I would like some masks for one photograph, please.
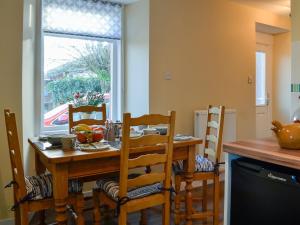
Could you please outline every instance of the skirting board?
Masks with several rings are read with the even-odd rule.
[[[15,223],[14,222],[14,218],[8,218],[6,219],[0,220],[0,225],[14,225]],[[34,214],[33,213],[29,213],[29,220],[31,220],[31,218],[32,218]]]
[[[14,219],[13,218],[10,218],[6,219],[0,220],[0,225],[14,225]]]

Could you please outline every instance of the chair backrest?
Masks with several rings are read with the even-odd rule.
[[[71,104],[69,104],[69,131],[71,134],[71,129],[75,126],[79,124],[96,125],[104,125],[106,120],[106,104],[103,103],[101,106],[87,106],[73,107],[73,105]],[[75,121],[74,120],[74,113],[91,113],[94,112],[101,112],[102,114],[102,119],[82,119]]]
[[[208,108],[208,115],[206,133],[204,140],[205,140],[204,145],[204,156],[206,157],[210,156],[214,161],[214,163],[219,163],[222,147],[222,137],[223,131],[224,117],[225,107],[223,106],[213,106],[209,105]]]
[[[14,193],[16,198],[18,199],[22,198],[27,194],[26,191],[23,166],[22,161],[20,148],[16,123],[15,114],[10,112],[10,110],[6,109],[4,110],[5,118],[6,130],[8,143],[10,160],[11,162],[11,167],[12,171],[13,181],[17,183],[17,185],[14,185]]]
[[[171,178],[171,169],[173,153],[173,141],[175,121],[175,111],[171,111],[168,116],[153,114],[141,116],[142,117],[132,118],[130,113],[124,113],[123,117],[122,136],[121,161],[120,170],[120,185],[119,198],[126,197],[129,188],[136,187],[140,187],[160,182],[163,182],[163,187],[167,189],[170,188]],[[164,125],[168,126],[168,131],[166,135],[150,134],[152,135],[145,135],[135,138],[130,138],[130,127],[139,126],[141,125],[151,126],[154,125]],[[161,172],[155,172],[147,173],[132,179],[128,179],[129,170],[134,168],[150,166],[160,164],[164,166]],[[154,151],[155,147],[160,143],[164,148],[163,154]],[[137,151],[142,154],[137,157],[131,156],[129,155],[132,150]],[[149,149],[153,149],[153,151],[149,151]]]

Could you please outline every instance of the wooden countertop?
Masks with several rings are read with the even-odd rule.
[[[228,143],[224,143],[223,146],[224,152],[255,159],[272,163],[293,168],[300,169],[300,150],[289,150],[280,148],[275,138],[270,138],[266,139],[262,139],[250,140],[239,141]]]

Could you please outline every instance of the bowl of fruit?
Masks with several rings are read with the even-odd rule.
[[[104,136],[104,130],[106,129],[101,126],[95,125],[91,126],[84,124],[79,124],[73,128],[73,132],[76,136],[77,140],[81,143],[87,143],[98,142],[102,140]]]

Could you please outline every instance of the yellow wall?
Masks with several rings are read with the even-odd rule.
[[[255,85],[247,83],[248,76],[255,77],[255,22],[263,23],[284,28],[288,28],[290,24],[289,18],[280,17],[270,13],[241,5],[225,0],[191,0],[187,1],[175,0],[150,0],[150,112],[166,113],[170,108],[177,111],[176,127],[177,132],[191,134],[193,133],[193,111],[200,108],[204,108],[209,104],[223,104],[227,107],[237,109],[237,139],[255,137]],[[165,72],[170,72],[173,80],[163,80]]]
[[[291,95],[290,91],[291,79],[291,32],[275,35],[274,34],[274,38],[273,59],[274,57],[273,66],[273,99],[273,118],[280,121],[284,123],[289,123],[290,119],[291,101],[290,103]]]
[[[22,112],[21,108],[22,100],[22,56],[22,29],[23,1],[19,0],[0,0],[0,25],[1,29],[0,42],[0,105],[0,163],[0,219],[9,217],[11,215],[8,210],[12,203],[12,194],[11,190],[2,190],[3,186],[9,181],[11,180],[11,170],[8,152],[3,111],[5,107],[8,108],[15,112],[18,119],[18,125],[20,136],[22,131],[21,120]]]

